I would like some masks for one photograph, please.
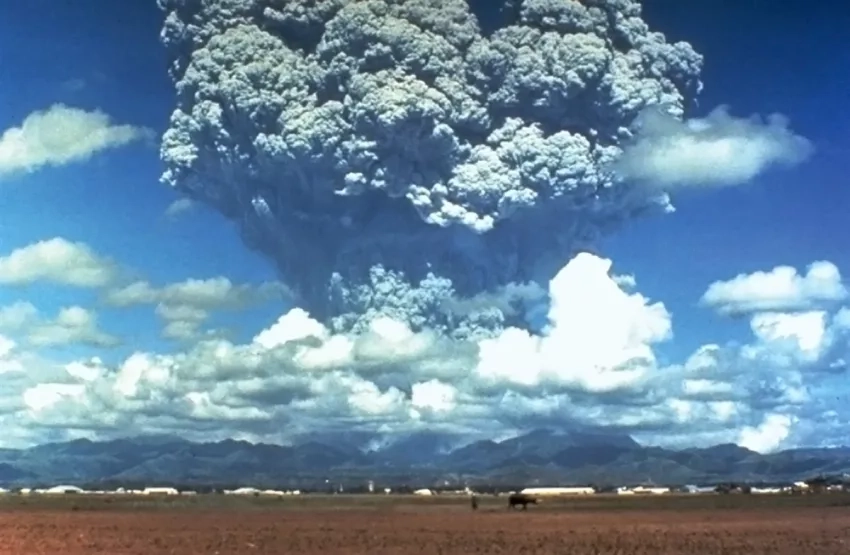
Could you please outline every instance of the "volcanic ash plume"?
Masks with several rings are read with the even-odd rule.
[[[162,144],[166,183],[239,223],[245,242],[273,259],[303,308],[336,331],[361,331],[378,314],[406,322],[414,329],[433,328],[460,338],[481,338],[522,320],[523,308],[572,256],[633,215],[669,204],[665,193],[618,180],[610,169],[631,137],[636,118],[646,107],[657,106],[679,120],[699,90],[702,59],[687,43],[669,44],[642,21],[639,3],[629,0],[530,0],[509,2],[499,14],[502,25],[485,34],[479,22],[495,20],[496,14],[476,13],[462,0],[158,0],[167,17],[161,36],[171,58],[170,74],[176,86],[176,106]]]

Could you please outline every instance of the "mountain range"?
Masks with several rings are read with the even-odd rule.
[[[230,440],[198,443],[167,435],[129,437],[107,441],[78,440],[40,445],[25,449],[0,449],[0,483],[5,487],[36,487],[60,484],[127,486],[165,485],[221,487],[244,486],[313,489],[364,487],[370,479],[378,487],[394,486],[427,487],[456,484],[521,485],[593,484],[601,487],[645,483],[669,485],[714,484],[724,482],[779,483],[825,475],[836,475],[850,471],[850,448],[799,448],[763,455],[734,444],[676,450],[641,445],[626,435],[592,431],[563,431],[540,429],[503,441],[482,440],[458,446],[450,436],[428,432],[413,434],[393,443],[365,451],[344,435],[307,438],[286,446]]]

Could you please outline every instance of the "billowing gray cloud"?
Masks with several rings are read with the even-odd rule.
[[[376,313],[407,322],[416,330],[432,328],[459,338],[477,339],[521,322],[522,312],[513,303],[482,306],[466,299],[504,297],[501,292],[532,283],[545,284],[571,256],[635,213],[669,205],[666,194],[622,182],[610,168],[638,115],[647,107],[660,106],[679,119],[700,89],[702,58],[686,42],[670,43],[643,22],[637,1],[607,0],[585,4],[571,1],[527,0],[508,12],[505,24],[486,36],[465,0],[370,0],[361,2],[254,0],[226,4],[210,1],[159,0],[167,16],[161,35],[169,56],[178,100],[162,142],[163,180],[190,198],[213,207],[239,223],[246,243],[269,256],[310,314],[336,331],[363,331]]]

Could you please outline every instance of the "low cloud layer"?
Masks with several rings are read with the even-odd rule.
[[[283,442],[295,435],[340,430],[365,430],[393,435],[426,428],[472,436],[496,436],[537,426],[588,424],[628,431],[641,441],[675,446],[734,441],[761,452],[816,439],[808,435],[814,423],[835,421],[834,410],[817,395],[818,388],[843,375],[850,356],[850,310],[759,311],[751,315],[751,336],[744,344],[705,344],[680,363],[668,363],[662,354],[674,331],[672,315],[662,302],[638,294],[639,278],[613,276],[611,261],[583,252],[566,265],[549,284],[543,329],[538,335],[514,327],[481,341],[452,340],[433,332],[413,332],[405,323],[378,315],[363,333],[334,333],[298,307],[287,312],[245,344],[201,336],[183,350],[167,353],[136,352],[114,366],[97,359],[61,364],[46,360],[7,336],[0,343],[5,412],[0,422],[19,428],[6,442],[21,441],[61,427],[71,436],[124,435],[139,432],[170,432],[196,438],[230,437]],[[236,286],[199,280],[158,288],[147,284],[113,291],[113,305],[143,303],[159,307],[169,304],[202,309],[239,304],[223,298],[245,299]],[[827,426],[816,441],[831,441]]]
[[[221,276],[204,279],[194,279],[158,286],[142,279],[131,280],[127,278],[137,273],[100,254],[83,242],[73,242],[61,237],[55,237],[18,248],[0,256],[0,283],[22,291],[30,285],[57,286],[87,289],[97,291],[105,308],[122,308],[150,305],[163,324],[162,334],[165,338],[182,341],[196,340],[204,334],[215,335],[215,330],[205,330],[204,326],[216,311],[237,311],[270,302],[283,302],[292,296],[282,284],[273,281],[256,284],[236,284]],[[32,303],[20,301],[0,308],[0,332],[13,330],[22,334],[18,339],[29,345],[48,346],[80,344],[110,348],[120,343],[118,339],[98,329],[95,311],[76,306],[63,307],[54,319],[45,318]]]
[[[127,124],[114,124],[110,117],[100,110],[89,111],[60,104],[54,104],[47,109],[34,112],[27,116],[20,125],[5,130],[0,138],[0,177],[10,174],[31,172],[47,166],[58,166],[87,160],[99,152],[123,146],[135,141],[153,137],[152,130]]]

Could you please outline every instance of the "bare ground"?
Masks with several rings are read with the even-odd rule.
[[[481,510],[473,512],[464,498],[423,500],[402,497],[365,499],[347,498],[272,501],[204,499],[186,500],[70,499],[0,502],[0,555],[80,555],[85,554],[132,555],[353,554],[556,553],[606,555],[678,554],[815,555],[850,554],[850,509],[846,498],[823,496],[822,501],[802,498],[722,499],[693,500],[649,499],[643,500],[591,499],[549,503],[524,511],[508,511],[502,499],[483,499]]]

